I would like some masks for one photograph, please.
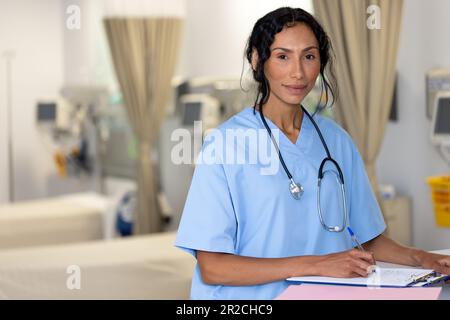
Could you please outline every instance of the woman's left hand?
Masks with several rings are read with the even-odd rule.
[[[449,275],[450,275],[450,256],[436,254],[425,252],[424,252],[421,258],[421,266],[424,268],[428,269],[432,269],[442,274]]]

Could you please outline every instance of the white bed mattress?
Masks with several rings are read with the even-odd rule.
[[[83,193],[40,200],[28,201],[4,205],[0,205],[0,249],[63,243],[69,243],[103,239],[103,224],[104,216],[109,204],[108,198],[94,193]]]
[[[174,247],[175,232],[158,234],[105,241],[97,241],[80,244],[71,244],[30,248],[0,250],[0,298],[5,299],[189,299],[191,279],[195,263],[195,259],[188,254]],[[67,274],[67,268],[72,265],[78,266],[80,271],[80,289],[68,289],[67,280],[75,274]]]

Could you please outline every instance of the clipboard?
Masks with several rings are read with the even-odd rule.
[[[422,287],[429,286],[449,280],[450,276],[441,274],[431,269],[419,269],[397,268],[384,268],[376,267],[371,275],[366,278],[362,277],[352,278],[344,278],[322,277],[313,276],[297,277],[293,277],[286,279],[287,281],[301,283],[325,284],[334,285],[361,286],[370,287],[392,287],[396,288],[415,287]]]

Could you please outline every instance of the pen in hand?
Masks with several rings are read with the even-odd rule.
[[[361,244],[358,240],[350,227],[347,227],[347,229],[351,237],[351,238],[353,241],[361,251],[365,252],[365,251]]]
[[[358,249],[362,251],[362,252],[366,252],[366,250],[364,249],[354,233],[350,227],[347,227],[347,229],[350,235],[353,242],[357,245]],[[369,272],[367,273],[374,273],[376,270],[376,268],[370,268]]]

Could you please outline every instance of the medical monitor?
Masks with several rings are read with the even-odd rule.
[[[189,94],[181,96],[182,114],[182,125],[188,127],[194,127],[194,121],[202,121],[203,130],[205,130],[216,127],[221,121],[220,105],[219,101],[215,98],[207,94]]]
[[[57,113],[57,106],[56,102],[39,102],[37,105],[37,121],[40,122],[54,122],[56,121]]]
[[[202,102],[196,101],[191,101],[189,102],[185,102],[182,104],[183,116],[182,124],[185,126],[192,126],[194,125],[194,121],[200,121],[201,119]]]
[[[442,91],[437,94],[435,100],[435,104],[434,111],[432,119],[432,126],[431,139],[434,144],[441,144],[450,145],[450,91]]]

